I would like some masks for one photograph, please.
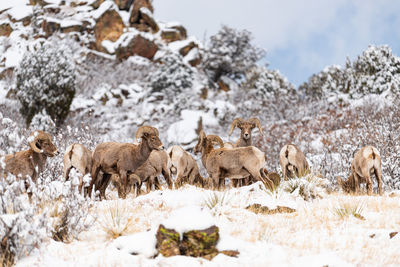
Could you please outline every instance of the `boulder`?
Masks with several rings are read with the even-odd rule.
[[[114,1],[117,5],[120,10],[124,10],[129,11],[130,7],[132,4],[133,0],[114,0]]]
[[[44,32],[46,37],[47,37],[51,36],[54,32],[59,31],[61,26],[59,25],[61,24],[59,20],[51,18],[45,18],[42,23],[42,29]]]
[[[144,7],[143,7],[139,9],[138,14],[139,14],[138,19],[135,23],[130,23],[131,25],[140,31],[148,32],[152,32],[155,33],[159,31],[159,27],[154,18],[152,13],[148,8]]]
[[[397,232],[393,232],[389,233],[390,240],[391,239],[394,237],[399,233]]]
[[[100,6],[105,0],[96,0],[89,5],[91,6],[95,9],[99,8]]]
[[[217,243],[219,239],[219,229],[215,225],[206,229],[200,230],[194,230],[184,233],[180,246],[181,255],[196,257],[205,257],[210,260],[218,254],[218,250],[216,248]]]
[[[167,43],[175,42],[176,41],[182,40],[184,39],[181,35],[181,34],[177,29],[171,28],[166,28],[161,31],[161,38]]]
[[[296,210],[291,208],[282,206],[278,206],[274,209],[270,209],[266,206],[262,206],[259,204],[252,204],[245,208],[257,214],[259,213],[264,214],[268,214],[287,213],[292,213],[296,211]]]
[[[107,1],[102,4],[99,8],[99,12],[95,13],[94,17],[96,24],[94,28],[94,32],[96,40],[96,48],[100,51],[105,52],[101,44],[103,40],[109,40],[113,42],[117,41],[122,34],[125,26],[122,19],[117,11],[114,3]]]
[[[1,23],[0,26],[0,36],[5,36],[7,37],[11,35],[9,34],[11,34],[13,30],[10,24],[6,22],[5,23]]]
[[[167,257],[179,255],[195,257],[202,257],[208,260],[210,260],[220,253],[236,258],[239,253],[238,251],[230,250],[219,251],[216,247],[219,240],[219,228],[214,225],[206,229],[200,230],[193,230],[183,233],[182,241],[180,238],[180,234],[173,229],[168,229],[163,225],[161,224],[158,229],[156,235],[156,250],[165,257]]]
[[[142,7],[147,8],[152,14],[154,10],[150,0],[135,0],[133,4],[133,7],[131,12],[129,21],[131,25],[138,24],[140,24],[141,14],[140,10]]]
[[[168,229],[166,228],[161,224],[158,229],[156,235],[156,248],[158,251],[160,253],[165,257],[180,255],[179,242],[180,244],[180,237],[179,233],[172,229]]]
[[[158,49],[158,47],[154,41],[149,39],[145,37],[140,34],[136,34],[131,32],[125,34],[118,40],[118,44],[115,52],[118,59],[120,60],[124,60],[131,56],[136,55],[141,56],[152,60]]]
[[[83,30],[83,26],[81,22],[77,21],[62,21],[60,27],[61,25],[61,32],[65,33],[76,32],[82,32]]]

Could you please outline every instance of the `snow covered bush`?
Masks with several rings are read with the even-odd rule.
[[[180,94],[181,94],[183,89],[190,88],[192,87],[193,76],[193,72],[187,64],[183,62],[183,58],[179,54],[170,52],[166,54],[162,59],[162,64],[156,71],[151,74],[149,78],[151,82],[152,92],[153,95],[157,94],[159,96],[164,97],[171,101]]]
[[[36,130],[40,130],[44,131],[48,133],[55,134],[56,132],[56,126],[54,122],[51,118],[47,113],[46,110],[42,110],[42,111],[36,114],[33,118],[30,124],[30,128],[32,131]]]
[[[53,120],[59,125],[63,122],[69,113],[69,109],[75,93],[75,64],[69,51],[67,46],[53,43],[45,43],[37,45],[34,51],[27,51],[24,55],[22,60],[16,71],[16,84],[17,96],[22,106],[21,113],[26,119],[28,126],[35,115],[45,110]]]
[[[48,215],[46,210],[40,210],[38,206],[30,204],[25,191],[25,185],[24,181],[17,179],[14,175],[9,175],[4,179],[0,179],[0,238],[1,242],[0,249],[0,261],[3,266],[11,266],[16,261],[22,257],[29,255],[31,251],[39,247],[42,242],[47,238],[50,229],[47,217]]]
[[[311,173],[303,177],[293,178],[283,182],[280,186],[287,192],[301,197],[307,201],[319,198],[323,198],[324,194],[330,183],[327,179],[322,178],[315,174]]]
[[[15,152],[19,149],[25,145],[24,130],[18,127],[18,126],[15,122],[8,118],[3,117],[3,115],[0,111],[0,156],[3,155]]]
[[[264,57],[265,51],[257,47],[251,43],[252,39],[252,36],[250,32],[246,30],[239,31],[229,27],[224,24],[217,34],[211,36],[204,60],[204,67],[210,78],[216,83],[222,76],[227,76],[235,80],[239,80],[244,77],[245,73],[250,69],[255,66],[256,62]]]
[[[352,98],[357,99],[369,94],[379,94],[390,91],[397,94],[399,93],[400,83],[400,58],[392,53],[392,50],[387,46],[374,46],[370,45],[353,63],[348,59],[343,69],[337,66],[331,66],[326,68],[321,72],[312,76],[308,81],[298,88],[308,95],[320,97],[324,96],[328,96],[333,93],[336,94],[343,93],[347,94]]]

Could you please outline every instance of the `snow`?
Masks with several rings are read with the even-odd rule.
[[[198,206],[186,206],[186,207],[178,209],[172,212],[168,219],[161,223],[168,229],[173,229],[179,233],[181,240],[183,237],[183,233],[188,232],[192,230],[204,230],[216,224],[211,214],[205,209]]]
[[[73,26],[77,26],[82,25],[82,22],[74,20],[62,20],[60,23],[60,27],[63,28],[65,28]]]
[[[32,6],[26,5],[27,4],[23,3],[27,1],[21,1],[16,4],[18,5],[13,5],[13,8],[12,8],[6,12],[12,17],[12,18],[18,21],[19,21],[31,15],[32,15],[33,11]]]
[[[96,20],[98,20],[106,11],[111,10],[118,10],[118,8],[114,2],[112,1],[104,1],[99,7],[99,8],[91,12],[90,15]]]
[[[186,39],[187,40],[181,40],[169,43],[168,46],[172,51],[180,52],[179,51],[180,49],[187,46],[192,42],[198,45],[199,45],[200,42],[193,36],[191,36]],[[200,45],[199,47],[201,47]]]
[[[113,244],[117,249],[129,254],[134,255],[138,254],[143,255],[148,258],[152,258],[157,254],[156,245],[156,231],[152,230],[149,231],[138,233],[128,236],[123,236],[118,238],[114,240]]]
[[[200,111],[190,110],[183,110],[181,114],[182,120],[172,124],[168,129],[167,133],[168,137],[167,138],[168,142],[177,144],[179,143],[186,144],[192,142],[193,140],[197,140],[198,136],[195,131],[198,126],[198,122],[201,116],[204,125],[209,126],[214,126],[218,124],[217,120],[211,115]]]

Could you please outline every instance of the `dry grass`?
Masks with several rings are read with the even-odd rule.
[[[103,217],[100,223],[101,226],[104,231],[109,239],[114,239],[120,236],[128,234],[129,230],[133,223],[132,219],[131,214],[128,207],[126,202],[118,200],[108,203],[108,207],[106,211],[103,215]]]

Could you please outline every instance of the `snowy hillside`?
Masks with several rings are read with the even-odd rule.
[[[400,134],[400,58],[387,46],[370,45],[353,61],[347,60],[345,66],[328,66],[297,88],[277,70],[258,64],[268,53],[254,44],[251,33],[223,25],[218,33],[203,42],[189,34],[182,23],[159,21],[153,14],[154,8],[151,0],[30,0],[2,1],[0,7],[0,260],[5,265],[15,262],[17,266],[187,266],[282,266],[399,266],[400,220]],[[118,198],[118,182],[110,183],[106,192],[107,200],[85,197],[78,190],[81,179],[89,185],[91,174],[83,176],[73,170],[68,181],[63,179],[63,157],[67,147],[74,143],[80,143],[93,151],[98,144],[107,141],[137,143],[136,132],[143,124],[157,127],[164,148],[180,145],[196,160],[204,181],[203,186],[185,185],[168,189],[161,176],[161,189],[136,197],[131,191],[126,199]],[[208,135],[218,135],[225,142],[237,142],[241,131],[237,128],[229,135],[231,125],[235,118],[259,118],[263,134],[255,126],[252,135],[252,145],[264,152],[266,157],[265,170],[279,174],[280,185],[272,191],[259,182],[236,188],[227,178],[222,189],[213,191],[200,155],[192,153],[202,130]],[[29,136],[35,129],[49,132],[60,154],[47,159],[44,169],[34,182],[2,173],[6,166],[5,155],[28,149]],[[365,182],[359,195],[345,194],[338,184],[338,178],[349,177],[354,153],[367,144],[376,147],[382,160],[383,195],[367,196]],[[201,257],[192,257],[181,254],[170,257],[164,256],[157,237],[161,225],[180,234],[178,253],[183,253],[183,241],[188,232],[209,229],[218,229],[219,240]],[[312,172],[304,177],[284,181],[278,154],[284,144],[297,144],[304,153]],[[373,178],[373,190],[377,191],[377,182]]]

